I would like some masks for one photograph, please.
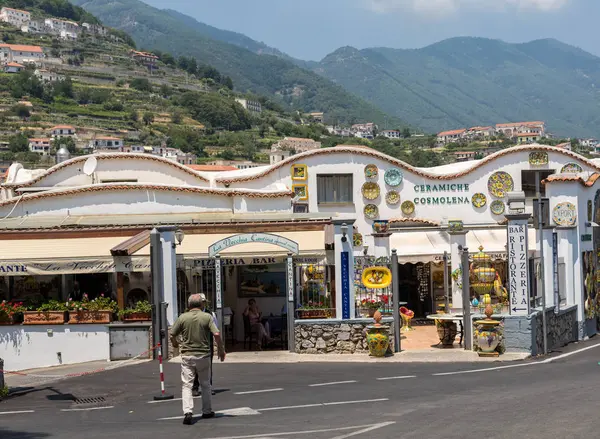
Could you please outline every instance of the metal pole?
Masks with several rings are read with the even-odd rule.
[[[560,297],[559,284],[558,261],[558,239],[557,232],[553,230],[553,270],[554,296],[555,314],[558,314],[560,310]]]
[[[159,343],[161,339],[161,333],[160,329],[161,323],[160,303],[162,302],[161,270],[162,266],[161,262],[162,260],[161,255],[162,247],[160,239],[160,234],[157,229],[153,229],[150,234],[151,254],[152,297],[152,324],[153,344],[155,345]],[[153,350],[153,359],[158,359],[158,354],[156,350]]]
[[[393,248],[391,257],[392,271],[392,296],[394,323],[393,321],[394,335],[394,352],[401,352],[400,314],[399,313],[399,271],[397,250]]]
[[[168,303],[164,302],[160,302],[160,331],[161,341],[160,341],[163,351],[165,358],[169,359],[169,339],[168,328],[167,311]]]
[[[538,201],[538,227],[540,243],[540,269],[541,275],[540,284],[542,292],[542,319],[543,341],[543,352],[545,356],[548,352],[547,347],[547,332],[546,309],[545,273],[544,254],[544,239],[543,234],[542,203],[540,185],[540,173],[536,171],[536,197]]]
[[[450,305],[448,282],[448,255],[447,251],[444,251],[443,258],[443,266],[444,272],[443,280],[444,284],[445,304],[445,311],[446,313],[450,313]],[[438,310],[434,310],[435,313]]]
[[[467,247],[463,247],[462,250],[461,260],[462,268],[462,288],[463,310],[463,326],[464,350],[472,350],[472,326],[470,306],[470,286],[469,277],[470,273],[469,266],[469,252]]]

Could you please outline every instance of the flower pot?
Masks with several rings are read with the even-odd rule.
[[[384,357],[388,349],[390,343],[388,331],[387,327],[383,326],[374,325],[372,326],[368,326],[367,338],[367,342],[369,350],[370,355],[376,357]]]
[[[437,325],[437,330],[439,339],[443,347],[452,347],[455,341],[457,333],[457,326],[455,322],[451,321],[439,321]]]
[[[372,318],[373,316],[374,318],[375,312],[378,310],[375,308],[370,308],[366,311],[368,312],[368,316]]]
[[[112,321],[113,311],[109,310],[103,310],[101,311],[73,311],[69,312],[69,324],[96,324],[109,323]]]
[[[129,313],[131,314],[123,315],[122,317],[122,321],[125,322],[137,322],[150,321],[152,320],[151,315],[150,313]]]
[[[60,325],[64,324],[66,319],[64,311],[46,311],[42,312],[36,311],[27,311],[23,313],[23,324],[28,325],[46,325],[51,324]]]

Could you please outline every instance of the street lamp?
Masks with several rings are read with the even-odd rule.
[[[347,242],[348,226],[345,222],[341,226],[342,237],[341,240],[343,243]]]
[[[526,199],[524,192],[508,192],[507,196],[508,198],[508,208],[511,213],[524,213],[525,209],[525,205]]]

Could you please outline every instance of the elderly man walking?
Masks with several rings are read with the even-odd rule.
[[[221,361],[225,360],[225,351],[219,331],[211,314],[204,312],[206,297],[202,294],[194,294],[189,297],[188,302],[189,311],[181,315],[174,324],[171,330],[171,339],[174,347],[180,347],[181,359],[182,398],[184,417],[183,424],[192,425],[194,403],[192,393],[192,386],[197,373],[202,391],[202,418],[212,418],[216,414],[212,411],[211,398],[211,369],[210,365],[211,349],[211,334],[213,335],[218,347],[218,356]]]

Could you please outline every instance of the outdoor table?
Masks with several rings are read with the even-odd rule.
[[[432,314],[427,316],[428,319],[435,320],[439,322],[437,326],[438,336],[443,347],[450,348],[453,346],[457,332],[460,333],[460,338],[459,345],[461,345],[463,341],[463,332],[464,330],[462,321],[463,317],[462,314]],[[455,321],[458,321],[460,325],[460,329],[458,332]]]

